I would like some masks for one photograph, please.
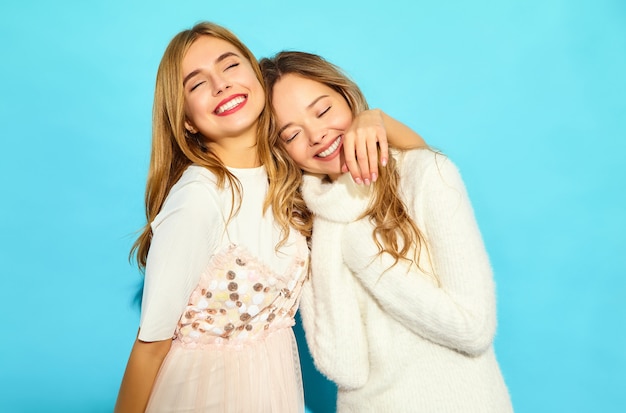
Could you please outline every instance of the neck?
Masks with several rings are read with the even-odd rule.
[[[262,165],[260,159],[258,152],[256,130],[242,136],[222,138],[217,142],[210,143],[209,146],[226,166],[236,168],[254,168]]]

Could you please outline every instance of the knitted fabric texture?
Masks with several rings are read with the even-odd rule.
[[[456,167],[447,157],[426,149],[395,153],[401,178],[401,196],[410,214],[426,238],[428,254],[422,251],[419,268],[402,261],[396,264],[389,254],[380,255],[372,237],[373,226],[367,218],[357,220],[369,203],[370,188],[354,184],[347,173],[331,184],[314,175],[306,175],[302,188],[305,200],[315,216],[312,244],[312,280],[304,286],[300,308],[308,345],[317,368],[339,386],[337,412],[459,412],[504,413],[512,411],[509,395],[498,365],[492,345],[496,326],[495,291],[491,267],[464,185]],[[438,286],[426,272],[435,272],[440,282]]]

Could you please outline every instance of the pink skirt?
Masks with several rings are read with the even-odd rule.
[[[146,412],[154,412],[277,413],[304,413],[304,403],[299,358],[295,338],[291,328],[281,328],[260,340],[250,341],[243,344],[206,344],[194,347],[183,345],[175,340],[157,376]]]

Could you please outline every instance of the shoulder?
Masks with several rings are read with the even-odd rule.
[[[197,165],[190,165],[183,173],[172,189],[173,190],[178,187],[182,187],[186,185],[192,184],[198,184],[207,186],[207,189],[216,188],[217,186],[217,179],[213,172],[201,166]]]
[[[458,174],[458,168],[448,156],[440,152],[430,149],[414,149],[403,151],[394,151],[393,155],[397,162],[397,168],[402,178],[415,179],[424,179],[436,175],[445,178],[446,176]]]
[[[418,148],[420,149],[402,150],[393,150],[392,154],[396,160],[400,170],[413,170],[424,171],[430,168],[447,164],[452,163],[451,159],[448,156],[441,152],[427,148]]]
[[[172,198],[188,198],[208,196],[217,192],[216,178],[212,172],[205,168],[195,165],[190,165],[183,173],[177,182],[172,187],[167,197],[166,202]]]
[[[413,149],[415,150],[401,151],[393,154],[397,162],[397,169],[400,175],[400,186],[406,197],[411,198],[441,196],[451,196],[455,199],[466,191],[464,182],[456,165],[449,157],[442,153],[428,149]]]
[[[191,165],[185,171],[177,182],[171,188],[162,207],[153,224],[157,224],[165,218],[175,212],[187,211],[189,215],[201,213],[209,213],[213,210],[219,210],[219,198],[217,189],[215,176],[205,168],[199,166]]]

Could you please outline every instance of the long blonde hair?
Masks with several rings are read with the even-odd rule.
[[[205,138],[199,134],[191,135],[185,128],[184,95],[182,79],[182,61],[191,45],[201,36],[209,36],[224,40],[235,46],[250,63],[259,81],[263,86],[263,79],[257,60],[249,49],[231,32],[225,28],[210,22],[200,22],[190,29],[179,32],[169,43],[160,62],[156,78],[152,120],[152,148],[145,195],[145,211],[147,222],[131,250],[131,255],[136,254],[137,263],[142,271],[145,267],[152,237],[150,224],[160,211],[169,192],[189,165],[196,164],[205,167],[216,175],[218,188],[224,188],[227,182],[231,190],[233,208],[230,212],[230,217],[236,214],[241,195],[241,188],[238,180],[225,166],[218,156],[205,145]],[[270,111],[267,102],[257,122],[257,148],[261,164],[268,165],[268,178],[270,182],[279,180],[276,169],[272,165],[272,154],[266,138],[269,129]],[[276,219],[280,217],[285,240],[288,233],[289,220],[275,210]],[[265,211],[270,203],[271,191],[265,201]]]
[[[418,265],[418,258],[421,247],[425,245],[424,238],[416,224],[407,212],[407,208],[399,196],[399,175],[396,169],[396,160],[391,156],[386,167],[379,166],[379,178],[375,183],[371,201],[361,218],[368,216],[376,224],[372,235],[381,253],[387,252],[395,259],[394,266],[400,259],[411,261]],[[270,105],[272,101],[272,90],[276,83],[286,74],[294,74],[323,84],[338,92],[345,98],[354,116],[368,109],[367,101],[359,88],[341,69],[317,55],[303,52],[283,51],[270,58],[264,58],[260,62]],[[290,158],[277,134],[274,117],[271,118],[269,142],[283,163],[291,163],[298,172],[298,182],[300,182],[302,172]],[[293,204],[304,205],[299,189],[289,187]],[[308,214],[307,219],[312,221],[312,216]]]

